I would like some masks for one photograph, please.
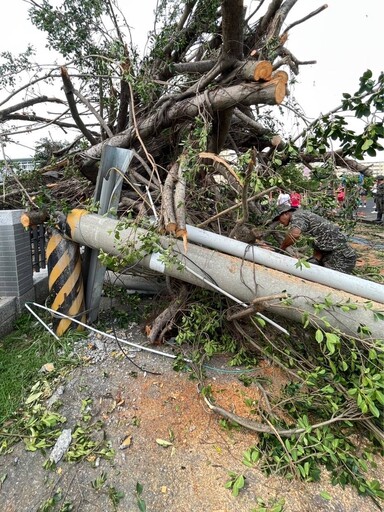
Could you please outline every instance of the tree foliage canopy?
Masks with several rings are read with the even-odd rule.
[[[83,174],[95,182],[98,162],[104,144],[134,148],[141,157],[160,172],[176,162],[190,136],[200,123],[206,131],[206,151],[219,154],[222,149],[231,149],[240,154],[253,147],[257,153],[256,160],[264,167],[274,171],[282,163],[323,161],[329,157],[336,163],[363,169],[347,159],[362,159],[365,154],[372,156],[381,149],[380,140],[384,134],[381,120],[383,77],[374,78],[368,70],[362,77],[359,89],[353,94],[345,94],[339,107],[304,128],[302,135],[291,141],[281,121],[285,108],[295,109],[300,114],[294,99],[289,96],[289,84],[299,73],[302,66],[312,62],[303,62],[289,51],[286,45],[291,30],[300,30],[300,24],[320,14],[326,5],[298,20],[290,21],[296,0],[261,2],[247,17],[244,1],[192,0],[181,2],[166,0],[157,3],[154,28],[149,36],[147,51],[142,59],[132,40],[128,23],[118,5],[111,0],[69,0],[57,3],[31,1],[29,13],[32,24],[47,34],[48,45],[65,59],[65,66],[54,67],[47,73],[32,63],[32,48],[16,58],[3,52],[1,68],[2,83],[10,88],[10,94],[2,103],[0,114],[4,139],[18,132],[16,125],[23,121],[25,129],[34,129],[53,123],[65,130],[74,128],[85,140],[87,145],[75,153],[71,150],[67,156],[74,156],[76,165]],[[363,129],[358,135],[349,129],[344,115],[347,111],[364,120]],[[66,97],[51,97],[40,91],[56,90],[61,79]],[[47,113],[51,102],[62,105],[60,115],[52,116]],[[336,141],[341,148],[336,152],[331,152],[330,140]],[[143,175],[143,167],[137,163],[137,171]]]

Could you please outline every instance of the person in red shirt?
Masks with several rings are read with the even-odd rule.
[[[344,201],[345,197],[345,191],[344,187],[339,187],[339,189],[337,191],[337,200],[340,207],[341,207]]]
[[[293,190],[290,194],[290,198],[291,206],[294,208],[299,208],[301,204],[301,194]]]

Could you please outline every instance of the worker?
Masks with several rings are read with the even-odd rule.
[[[301,206],[301,194],[295,190],[292,190],[290,194],[290,202],[291,206],[297,209],[298,208]]]
[[[339,226],[310,211],[299,209],[295,209],[288,205],[281,205],[278,210],[272,221],[279,221],[282,225],[291,227],[281,245],[280,249],[284,251],[299,240],[302,234],[309,236],[313,239],[313,256],[307,260],[311,263],[342,272],[347,273],[351,273],[356,263],[356,254],[352,247],[348,245],[346,235],[341,232]]]
[[[290,196],[290,194],[280,189],[279,192],[276,203],[278,207],[279,206],[283,204],[287,204],[291,205]]]
[[[376,205],[377,217],[375,221],[377,223],[382,223],[382,219],[384,211],[384,177],[383,175],[379,175],[378,177],[377,175],[377,186],[375,200]]]

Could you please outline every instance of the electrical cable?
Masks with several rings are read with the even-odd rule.
[[[184,254],[177,250],[173,249],[175,253],[177,253],[185,258],[193,264],[210,279],[214,282],[212,283],[185,265],[184,266],[185,269],[207,284],[211,286],[218,291],[224,295],[225,295],[237,303],[246,308],[247,308],[251,305],[245,303],[241,301],[218,286],[214,279],[203,269],[200,267]],[[285,334],[290,336],[289,332],[284,328],[278,324],[261,313],[257,311],[255,314],[271,325]],[[251,289],[247,286],[251,291]]]
[[[32,310],[31,305],[40,308],[63,318],[69,319],[87,329],[106,337],[135,348],[172,359],[178,359],[178,356],[146,347],[142,345],[130,342],[122,339],[117,336],[106,333],[62,313],[60,313],[46,306],[33,302],[28,302],[24,305],[38,321],[58,340],[60,339],[57,336],[39,316]],[[203,367],[220,373],[238,374],[254,372],[256,369],[248,369],[228,370],[215,367],[203,363]],[[142,368],[135,363],[129,358],[128,359],[141,371],[156,375],[161,375],[161,374],[142,369]],[[183,357],[182,358],[183,361],[188,364],[192,364],[193,360]]]
[[[84,323],[74,318],[54,310],[46,306],[33,302],[27,302],[26,304],[34,306],[47,311],[54,315],[71,320],[77,324],[82,326],[87,329],[114,340],[117,339],[112,334],[106,333]],[[117,338],[120,342],[127,345],[141,350],[160,355],[173,359],[177,359],[177,356],[164,352],[154,349],[149,348],[142,345],[127,341],[120,338]],[[45,326],[43,327],[47,327],[45,323],[39,318],[37,319]],[[188,359],[182,359],[188,363],[192,363],[192,361]]]
[[[111,328],[115,337],[115,341],[117,344],[120,350],[126,359],[130,361],[131,365],[132,364],[141,371],[146,372],[153,375],[162,375],[158,372],[154,372],[149,370],[146,370],[133,361],[133,360],[127,353],[120,342],[119,338],[117,337],[116,330],[114,323],[112,320],[112,297],[110,297],[111,301],[111,306],[109,309],[109,315]],[[110,285],[113,286],[112,281],[109,275],[108,276]],[[119,279],[117,275],[116,280]]]
[[[219,287],[211,283],[194,271],[185,265],[184,268],[189,272],[200,279],[204,282],[208,284],[221,293],[225,295],[247,309],[250,305],[243,302]],[[289,332],[284,328],[264,315],[259,312],[255,312],[255,314],[271,325],[285,334],[289,336]]]

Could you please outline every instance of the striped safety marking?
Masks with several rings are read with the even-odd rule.
[[[85,322],[86,318],[84,311],[84,290],[81,269],[81,261],[80,252],[78,244],[64,238],[58,231],[54,230],[47,246],[48,283],[51,296],[53,300],[51,308],[63,314],[74,317],[78,320]],[[68,329],[73,327],[78,329],[81,327],[68,319],[63,319],[58,317],[54,317],[53,322],[53,328],[58,336],[65,334]]]

